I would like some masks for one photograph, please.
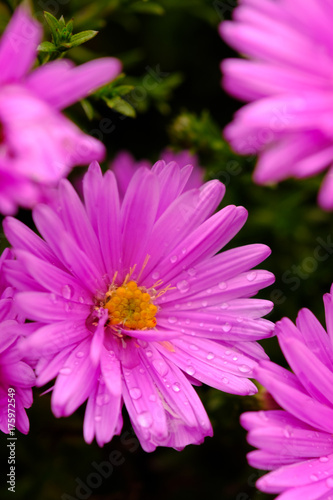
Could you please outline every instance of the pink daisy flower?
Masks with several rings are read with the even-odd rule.
[[[319,203],[323,209],[333,209],[333,151],[332,114],[333,98],[332,87],[333,39],[331,25],[333,5],[330,0],[315,1],[285,0],[240,0],[240,6],[234,10],[233,21],[220,24],[220,33],[224,40],[249,59],[227,59],[222,63],[223,87],[235,97],[250,103],[237,112],[232,123],[226,127],[224,133],[234,150],[241,154],[260,154],[254,175],[255,181],[259,183],[277,182],[289,177],[302,178],[314,175],[330,167],[319,194]]]
[[[7,248],[0,257],[0,329],[1,333],[0,340],[0,430],[5,433],[8,433],[16,428],[24,434],[28,433],[29,429],[29,421],[24,408],[30,408],[32,401],[32,391],[31,387],[35,384],[35,376],[33,370],[26,362],[22,361],[22,357],[18,348],[18,342],[22,334],[27,332],[29,326],[23,325],[24,320],[20,315],[14,303],[13,298],[14,291],[8,284],[3,274],[3,268],[4,262],[13,259],[12,254]]]
[[[120,197],[122,199],[126,191],[130,181],[137,169],[144,166],[150,169],[152,165],[150,161],[145,159],[144,160],[136,161],[130,153],[126,151],[121,151],[116,156],[110,165],[110,167],[116,175]],[[192,171],[186,184],[186,189],[196,188],[201,186],[203,184],[204,176],[204,172],[203,168],[199,166],[199,161],[197,156],[186,150],[176,153],[169,149],[165,149],[160,156],[160,160],[168,164],[175,162],[181,167],[189,165],[192,167]]]
[[[36,367],[37,385],[41,386],[56,378],[51,401],[53,413],[58,417],[70,415],[87,400],[83,432],[88,444],[95,438],[101,446],[121,431],[122,424],[121,407],[125,404],[135,431],[144,449],[151,452],[159,444],[180,449],[190,443],[199,443],[213,432],[207,414],[191,384],[204,383],[230,393],[243,395],[254,394],[257,389],[249,379],[258,360],[267,357],[255,340],[272,336],[273,323],[260,317],[271,310],[272,302],[249,298],[274,281],[273,274],[263,270],[250,270],[270,254],[269,248],[257,243],[215,254],[236,234],[246,221],[247,213],[243,207],[229,206],[212,215],[226,190],[219,181],[208,182],[200,188],[182,192],[191,173],[191,168],[157,162],[152,169],[139,168],[131,179],[123,199],[120,203],[114,173],[110,170],[103,176],[97,162],[91,165],[83,181],[84,204],[67,180],[60,181],[57,208],[40,204],[33,210],[33,217],[42,239],[16,219],[6,217],[4,224],[6,236],[13,246],[17,260],[6,263],[7,278],[18,288],[16,304],[39,328],[22,343],[22,349],[38,360]]]
[[[92,91],[113,79],[120,71],[120,62],[112,58],[98,59],[75,68],[69,60],[61,60],[48,63],[30,72],[37,55],[37,48],[42,36],[42,28],[28,13],[24,8],[18,8],[15,13],[0,41],[0,212],[7,214],[15,213],[18,205],[30,208],[47,194],[47,187],[56,185],[60,179],[68,174],[72,167],[78,164],[87,164],[94,160],[101,160],[104,156],[105,148],[99,141],[85,134],[63,115],[59,111],[74,103]]]
[[[256,468],[273,471],[257,481],[257,488],[268,493],[279,493],[278,500],[328,500],[333,497],[333,337],[333,297],[332,293],[324,295],[326,317],[327,333],[313,314],[305,308],[300,311],[295,325],[286,317],[276,324],[276,331],[280,345],[294,373],[268,361],[261,362],[254,372],[259,382],[264,385],[282,409],[269,411],[249,412],[242,415],[241,424],[249,431],[248,442],[259,449],[248,453],[249,464]]]

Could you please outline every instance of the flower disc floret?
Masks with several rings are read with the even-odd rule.
[[[107,294],[104,306],[109,311],[109,324],[114,325],[121,325],[126,329],[132,329],[136,330],[151,329],[155,327],[157,322],[155,316],[158,310],[157,306],[152,303],[152,298],[144,287],[139,287],[135,281],[131,281],[123,284],[119,287],[109,291]]]

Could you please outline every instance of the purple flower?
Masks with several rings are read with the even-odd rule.
[[[326,317],[327,333],[313,314],[305,308],[300,311],[295,325],[286,317],[276,324],[276,332],[283,352],[294,373],[268,361],[261,362],[254,372],[259,382],[264,385],[282,409],[270,411],[249,412],[242,415],[241,424],[249,431],[248,442],[259,449],[248,453],[249,464],[260,469],[274,470],[257,481],[257,488],[268,493],[280,493],[279,500],[305,499],[310,500],[327,500],[333,496],[333,321],[333,297],[332,293],[324,295]]]
[[[68,174],[72,167],[78,164],[86,164],[104,157],[105,147],[97,140],[83,133],[70,121],[61,114],[60,110],[74,103],[116,76],[120,70],[120,62],[112,58],[98,59],[75,68],[69,60],[61,60],[48,63],[30,72],[32,66],[37,55],[37,48],[42,36],[42,27],[33,20],[24,8],[18,8],[1,39],[0,46],[0,212],[7,214],[15,213],[18,205],[30,207],[47,196],[48,187],[56,185],[60,179]]]
[[[272,323],[260,317],[271,310],[272,302],[249,298],[274,281],[273,275],[265,270],[250,270],[270,254],[269,248],[257,243],[215,254],[236,234],[246,221],[247,213],[243,207],[228,206],[212,216],[226,190],[219,181],[211,181],[196,189],[183,191],[192,169],[158,161],[151,169],[140,167],[130,181],[124,199],[120,202],[114,173],[110,170],[103,176],[97,162],[91,165],[83,181],[84,205],[67,179],[60,182],[58,202],[54,209],[41,203],[33,210],[33,219],[43,240],[15,218],[7,217],[4,222],[6,236],[13,246],[17,260],[6,263],[7,278],[20,291],[16,296],[17,305],[37,327],[37,331],[26,338],[21,348],[36,358],[37,385],[42,386],[56,377],[51,403],[54,414],[58,417],[70,415],[88,399],[83,427],[85,440],[90,443],[95,435],[99,446],[107,442],[122,428],[121,408],[124,401],[139,441],[147,452],[159,445],[180,449],[190,443],[198,443],[213,432],[206,413],[191,384],[204,383],[230,393],[245,395],[257,392],[254,384],[248,380],[258,359],[268,358],[255,340],[272,336]]]
[[[233,21],[220,24],[220,33],[224,40],[249,59],[227,59],[222,64],[224,88],[236,97],[250,103],[237,112],[232,123],[227,126],[224,132],[226,138],[237,152],[243,154],[260,154],[254,176],[255,181],[259,183],[277,182],[289,177],[302,178],[314,175],[331,166],[319,193],[319,203],[323,209],[333,209],[333,134],[332,119],[333,97],[332,89],[333,59],[333,37],[331,27],[331,19],[333,15],[333,3],[329,0],[316,1],[286,0],[240,0],[241,5],[234,10]]]
[[[126,151],[119,152],[110,165],[110,167],[115,173],[117,180],[120,197],[122,199],[126,191],[130,181],[137,169],[144,166],[150,168],[152,165],[149,160],[144,160],[136,161],[130,153]],[[171,150],[167,149],[160,154],[160,160],[168,164],[175,161],[181,168],[189,165],[192,167],[192,171],[186,183],[186,189],[197,188],[203,184],[204,176],[204,170],[199,165],[198,157],[186,150],[175,153]]]
[[[23,325],[24,319],[19,313],[14,303],[13,298],[14,291],[8,284],[3,274],[3,266],[5,261],[9,261],[13,258],[10,251],[7,248],[0,257],[0,328],[1,332],[0,341],[0,430],[5,433],[8,433],[16,428],[26,434],[29,430],[29,421],[24,408],[30,408],[32,401],[32,391],[31,387],[35,384],[35,376],[33,370],[26,362],[22,361],[22,357],[18,345],[19,340],[22,334],[26,334],[30,326]]]

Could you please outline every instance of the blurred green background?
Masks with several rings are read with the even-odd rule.
[[[221,59],[234,55],[218,36],[217,27],[223,18],[229,18],[236,1],[181,0],[98,0],[91,2],[79,0],[42,0],[30,2],[38,19],[42,22],[44,10],[59,18],[62,14],[67,22],[74,18],[74,34],[83,30],[98,30],[99,34],[86,43],[67,52],[66,56],[79,63],[101,56],[115,56],[123,61],[124,76],[112,86],[66,111],[85,131],[96,136],[101,130],[101,119],[110,119],[108,131],[102,133],[102,140],[107,146],[110,161],[119,150],[128,149],[137,159],[146,158],[156,162],[161,151],[169,145],[176,150],[187,148],[199,155],[201,165],[205,167],[207,179],[218,178],[228,186],[223,204],[244,205],[249,211],[248,222],[229,247],[260,242],[271,246],[272,254],[262,267],[276,274],[276,283],[260,293],[260,297],[273,300],[276,307],[269,317],[273,322],[286,315],[294,321],[300,307],[308,307],[323,321],[322,295],[329,291],[332,280],[332,257],[329,246],[333,234],[332,217],[318,208],[315,200],[321,178],[298,181],[286,181],[278,186],[258,187],[250,179],[256,159],[236,157],[222,140],[221,131],[240,104],[225,94],[220,85],[221,76],[219,66]],[[260,398],[235,397],[201,386],[198,391],[210,417],[215,435],[200,446],[190,446],[181,452],[168,449],[159,449],[151,454],[144,453],[138,445],[126,415],[122,435],[101,449],[95,443],[87,446],[82,437],[83,408],[67,419],[56,420],[50,412],[50,394],[39,397],[41,390],[36,390],[34,406],[28,411],[32,429],[28,436],[17,435],[17,468],[16,499],[50,500],[84,498],[95,500],[164,500],[168,499],[183,500],[256,500],[272,498],[255,490],[254,483],[261,473],[247,466],[246,454],[250,449],[238,421],[241,412],[260,407]],[[94,483],[95,463],[105,462],[113,451],[116,456],[113,471],[100,483]],[[0,2],[0,28],[2,31],[18,1]],[[276,339],[261,342],[273,360],[284,364]],[[4,477],[7,470],[6,436],[1,436],[2,469]],[[318,244],[327,260],[319,262],[315,257]],[[1,499],[12,495],[1,480]],[[30,223],[30,213],[22,210],[17,217]],[[51,42],[51,33],[45,21],[45,41]],[[78,167],[71,175],[72,181],[85,170]],[[39,60],[44,61],[48,54],[41,51]],[[1,250],[7,245],[1,238]]]

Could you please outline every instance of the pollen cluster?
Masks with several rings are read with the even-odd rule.
[[[150,294],[142,287],[138,287],[136,281],[130,281],[116,288],[110,290],[107,295],[104,307],[109,310],[109,325],[121,325],[125,328],[135,330],[150,329],[155,327],[157,322],[155,316],[158,310],[156,306],[152,303]]]

